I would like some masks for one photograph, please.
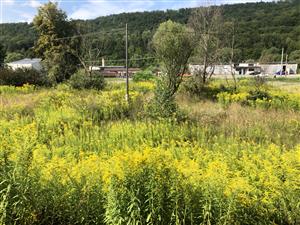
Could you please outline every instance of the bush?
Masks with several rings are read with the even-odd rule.
[[[247,100],[254,101],[258,100],[256,99],[265,100],[270,100],[271,98],[270,94],[268,92],[259,90],[254,90],[249,91],[249,96],[248,94]]]
[[[0,72],[0,85],[5,85],[22,86],[25,84],[36,85],[41,86],[45,85],[49,85],[49,82],[46,76],[42,73],[35,70],[27,69],[19,69],[15,70],[7,69],[1,69]]]
[[[196,96],[202,99],[216,100],[219,93],[226,92],[233,92],[233,89],[229,87],[225,87],[224,85],[215,85],[211,84],[205,85],[196,81],[194,77],[191,77],[183,83],[182,90],[192,96]]]
[[[137,82],[140,81],[144,81],[153,80],[154,78],[153,72],[149,69],[145,69],[147,70],[140,71],[135,74],[134,73],[133,80],[133,81]]]
[[[231,103],[235,103],[248,104],[247,100],[249,95],[247,92],[236,93],[224,92],[219,92],[221,93],[217,94],[217,101],[225,106],[227,106],[231,104]]]
[[[91,76],[87,75],[83,69],[79,70],[73,75],[71,77],[69,81],[70,85],[75,89],[80,89],[78,90],[85,89],[91,89],[102,90],[105,86],[105,81],[103,76],[98,72],[92,72]]]
[[[227,106],[233,103],[239,103],[239,104],[267,109],[276,109],[300,111],[300,99],[299,95],[287,94],[283,94],[285,93],[271,91],[269,92],[257,90],[250,90],[249,92],[245,92],[245,91],[237,93],[222,92],[217,95],[217,101],[225,106]]]
[[[158,80],[156,86],[154,90],[154,96],[147,107],[147,110],[150,117],[157,119],[169,119],[179,121],[183,121],[187,118],[184,112],[180,110],[177,104],[175,99],[175,95],[171,95],[164,86],[162,82]]]

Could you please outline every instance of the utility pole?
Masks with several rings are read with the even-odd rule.
[[[282,48],[281,62],[280,76],[281,75],[282,77],[283,71],[283,60],[284,48]]]
[[[125,97],[127,102],[129,103],[129,80],[128,65],[128,26],[126,22],[126,95]]]
[[[285,75],[287,75],[288,69],[288,54],[286,54],[286,61],[285,66],[286,64],[285,69]]]
[[[234,87],[235,91],[237,87],[236,75],[235,77],[235,72],[233,71],[234,67],[233,62],[234,64],[233,60],[234,62],[233,58],[234,60],[234,53],[235,37],[235,20],[233,23],[233,26],[232,30],[233,28],[232,32],[233,30],[232,36],[231,51],[230,65],[231,69],[231,74],[234,81]]]

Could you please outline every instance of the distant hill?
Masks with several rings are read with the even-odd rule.
[[[277,52],[279,55],[283,46],[289,54],[300,49],[300,0],[294,0],[292,1],[286,1],[263,3],[265,2],[228,5],[221,5],[225,21],[234,21],[236,25],[236,48],[240,49],[241,53],[241,60],[259,59],[263,51],[272,48],[272,52]],[[112,15],[84,21],[78,20],[75,22],[85,27],[87,32],[106,30],[113,30],[116,28],[124,28],[128,22],[130,43],[129,53],[131,57],[135,58],[148,56],[152,54],[150,44],[154,32],[160,23],[170,19],[182,23],[187,23],[189,17],[192,9],[181,9],[179,10],[156,11],[150,12],[124,13],[116,15]],[[6,47],[9,52],[21,51],[30,55],[30,49],[33,45],[36,38],[36,34],[31,24],[23,23],[13,23],[11,24],[0,24],[0,29],[1,33],[0,40]],[[95,35],[95,38],[101,38],[105,43],[106,48],[104,49],[103,54],[112,59],[124,59],[124,53],[123,34],[119,32],[112,32],[107,34]]]

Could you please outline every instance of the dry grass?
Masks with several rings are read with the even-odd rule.
[[[34,112],[35,109],[40,101],[46,96],[49,91],[37,91],[33,93],[21,94],[4,94],[0,95],[0,115],[4,118],[10,119],[14,118],[14,114],[22,115],[25,116],[29,115],[33,116]]]
[[[271,81],[273,82],[269,82],[269,84],[284,91],[291,93],[300,93],[300,82],[291,82],[275,81]]]
[[[0,96],[0,108],[8,108],[13,106],[22,104],[23,105],[32,105],[36,102],[38,98],[36,94],[25,94],[27,95],[23,95],[5,96]]]
[[[241,106],[241,105],[236,103],[232,104],[228,107],[225,107],[218,103],[206,100],[201,100],[194,98],[182,94],[177,96],[176,100],[182,110],[186,112],[190,118],[201,121],[210,122],[204,119],[220,118],[223,122],[225,118],[231,123],[237,124],[241,123],[245,124],[252,123],[264,123],[270,121],[278,121],[282,122],[291,120],[300,121],[300,112],[288,111],[276,110],[268,109],[268,110],[257,108]]]
[[[221,120],[226,116],[226,111],[222,106],[211,101],[205,100],[201,100],[194,98],[181,94],[177,96],[176,100],[181,109],[188,114],[189,118],[193,120],[198,121],[202,123],[217,123]]]
[[[215,131],[219,135],[223,135],[249,141],[262,142],[272,142],[284,146],[293,147],[299,143],[300,135],[300,113],[293,111],[265,109],[241,106],[240,104],[232,104],[227,107],[223,107],[217,103],[209,101],[203,101],[190,98],[182,95],[177,97],[177,101],[181,109],[185,111],[190,119],[199,123],[200,126],[203,126]]]

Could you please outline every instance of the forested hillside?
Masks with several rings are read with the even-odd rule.
[[[285,48],[287,52],[290,56],[290,60],[296,60],[300,58],[300,0],[273,3],[253,3],[229,5],[225,5],[221,6],[225,22],[234,22],[235,26],[235,48],[240,50],[239,61],[245,61],[250,59],[268,61],[277,61],[280,59],[281,47]],[[177,22],[183,23],[187,23],[189,17],[192,9],[174,10],[131,13],[126,13],[97,18],[93,20],[81,21],[73,21],[85,29],[85,32],[103,31],[112,31],[102,34],[94,35],[94,39],[100,39],[105,43],[102,55],[110,59],[124,59],[124,32],[120,31],[113,31],[117,28],[124,28],[126,23],[128,23],[130,44],[129,53],[131,58],[151,57],[151,40],[155,29],[162,22],[170,19]],[[31,55],[31,49],[36,38],[35,32],[30,24],[22,23],[16,24],[0,24],[1,33],[0,40],[6,47],[8,52],[22,52],[26,55]],[[142,64],[140,60],[138,65],[142,66],[150,62],[148,58]],[[230,33],[226,29],[223,33]]]
[[[25,52],[29,50],[33,45],[36,38],[35,30],[34,29],[31,24],[25,23],[12,23],[10,24],[0,24],[0,41],[6,48],[8,52],[17,52],[15,51]]]

